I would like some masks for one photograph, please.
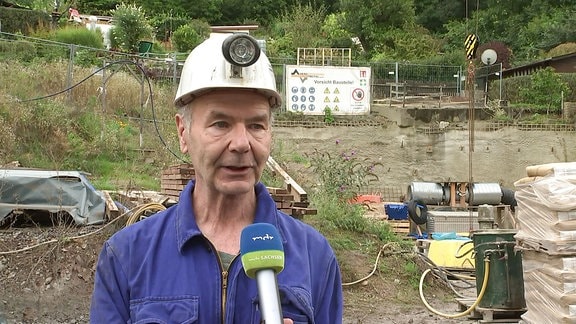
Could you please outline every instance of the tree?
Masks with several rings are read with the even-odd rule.
[[[318,10],[309,5],[297,5],[282,15],[273,28],[272,37],[267,47],[270,56],[294,57],[297,49],[301,48],[327,47],[327,43],[325,37],[319,32],[322,28],[326,12],[322,9]]]
[[[447,31],[444,35],[446,42],[445,50],[455,50],[461,48],[467,34],[474,33],[479,37],[481,42],[499,41],[508,45],[514,54],[514,64],[521,64],[538,58],[541,54],[555,46],[562,43],[576,40],[576,31],[573,27],[576,22],[576,2],[563,0],[534,0],[530,1],[520,0],[489,0],[481,2],[485,5],[473,13],[469,20],[451,21],[445,25]]]
[[[322,28],[322,35],[324,35],[328,44],[328,47],[339,48],[352,48],[356,50],[359,50],[357,45],[353,42],[351,33],[343,28],[343,22],[345,18],[343,13],[337,13],[335,14],[329,14],[325,19]]]
[[[202,20],[194,20],[189,23],[185,25],[181,26],[175,31],[173,36],[172,41],[175,47],[178,52],[188,52],[190,51],[203,41],[209,37],[210,33],[210,25],[206,22]]]
[[[576,6],[573,6],[571,11],[567,8],[561,8],[548,10],[532,18],[528,23],[523,25],[517,38],[518,44],[520,45],[516,55],[525,61],[539,57],[546,52],[555,47],[561,44],[571,42],[576,42],[576,29],[573,27],[576,26]]]
[[[206,21],[212,24],[216,24],[222,16],[220,9],[221,4],[223,0],[201,0],[187,1],[169,0],[169,2],[172,2],[171,7],[167,8],[173,8],[175,14],[185,15],[193,19],[201,19]],[[165,8],[161,11],[166,11],[166,2],[163,2],[162,7]]]
[[[382,37],[383,42],[376,45],[372,57],[372,61],[383,61],[387,60],[406,61],[411,61],[420,60],[431,56],[440,52],[440,42],[433,38],[425,28],[415,25],[388,30]]]
[[[138,52],[140,41],[151,38],[152,34],[152,29],[147,20],[141,7],[133,5],[120,4],[113,12],[113,17],[115,26],[113,35],[115,39],[115,43],[119,45],[122,50],[132,53]]]
[[[416,22],[424,27],[434,33],[442,33],[446,32],[445,24],[453,20],[463,20],[466,16],[466,6],[463,1],[441,0],[420,0],[415,2]]]
[[[119,2],[114,0],[77,0],[75,3],[78,10],[81,14],[98,15],[107,16],[112,14]]]
[[[370,54],[377,46],[385,41],[390,41],[390,38],[384,37],[388,32],[397,29],[401,29],[405,26],[410,26],[414,24],[415,20],[414,4],[413,0],[341,0],[341,9],[345,14],[345,28],[358,38],[364,50]]]
[[[155,34],[157,40],[165,42],[169,40],[172,36],[175,30],[189,22],[190,18],[180,15],[175,15],[171,13],[162,13],[151,17],[150,23],[154,29]]]
[[[248,0],[223,0],[220,9],[222,16],[219,20],[218,23],[222,25],[235,25],[247,23],[250,24],[256,24],[260,26],[269,26],[279,14],[277,13],[285,12],[287,6],[285,0],[262,0],[258,1]]]
[[[496,60],[489,64],[498,64],[502,63],[502,67],[505,69],[512,67],[510,63],[512,53],[510,49],[507,45],[502,42],[496,41],[492,41],[479,45],[476,54],[476,58],[480,61],[481,56],[484,51],[488,49],[493,49],[496,53]]]

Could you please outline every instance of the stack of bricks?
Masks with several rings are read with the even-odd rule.
[[[281,188],[267,187],[273,199],[276,203],[277,209],[293,217],[298,219],[302,219],[306,215],[314,215],[317,213],[317,209],[309,208],[309,203],[306,196],[302,197],[302,195],[299,196],[299,199],[292,194],[290,192],[289,188]]]
[[[178,202],[180,193],[189,181],[191,179],[193,179],[195,174],[192,164],[181,164],[169,167],[162,172],[161,179],[161,194]],[[279,188],[267,187],[279,210],[298,219],[302,219],[306,215],[316,215],[316,210],[308,207],[307,196],[301,194],[296,197],[291,192],[290,188]]]
[[[195,172],[193,166],[190,164],[184,163],[186,164],[175,165],[163,170],[161,177],[161,194],[165,196],[173,199],[178,201],[180,193],[189,181],[189,180],[194,178]]]

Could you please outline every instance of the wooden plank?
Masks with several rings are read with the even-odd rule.
[[[276,194],[272,195],[272,197],[274,200],[275,201],[283,201],[281,202],[290,201],[294,201],[295,199],[293,195],[291,194]]]
[[[410,230],[410,225],[409,221],[405,220],[387,220],[387,222],[391,228],[394,233],[401,234],[409,234]]]
[[[294,195],[296,201],[307,201],[307,195],[303,188],[286,173],[270,155],[267,162],[267,166],[274,171],[279,173],[283,177],[288,190]]]
[[[308,208],[292,207],[292,214],[307,215],[315,215],[317,214],[317,210],[312,208]]]
[[[284,188],[268,187],[267,186],[268,191],[273,195],[278,194],[289,194],[289,192],[288,190]]]
[[[307,208],[309,206],[309,202],[303,202],[293,201],[291,206],[294,207],[303,208]]]
[[[102,192],[105,199],[106,213],[108,220],[112,220],[116,218],[120,215],[120,212],[117,206],[111,197],[109,192],[105,190]]]

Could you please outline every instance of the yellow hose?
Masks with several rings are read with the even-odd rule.
[[[473,311],[475,307],[479,304],[486,290],[489,276],[489,266],[490,262],[488,258],[485,258],[484,263],[484,273],[483,282],[480,293],[475,301],[468,309],[463,312],[454,314],[448,314],[442,313],[432,308],[432,307],[425,299],[423,292],[423,283],[426,276],[432,269],[425,270],[421,277],[419,285],[419,289],[420,297],[422,301],[428,310],[437,315],[447,318],[456,318],[461,317],[467,315]]]
[[[159,203],[149,203],[137,207],[137,208],[129,217],[126,222],[126,226],[132,225],[140,220],[145,217],[143,212],[150,211],[157,211],[155,212],[161,211],[166,209],[167,208],[163,205]]]

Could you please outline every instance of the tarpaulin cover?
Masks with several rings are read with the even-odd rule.
[[[26,210],[45,211],[53,213],[65,211],[70,214],[77,225],[89,225],[103,223],[105,218],[105,200],[102,194],[93,187],[83,173],[76,171],[53,171],[22,169],[0,169],[0,223],[14,211]]]

